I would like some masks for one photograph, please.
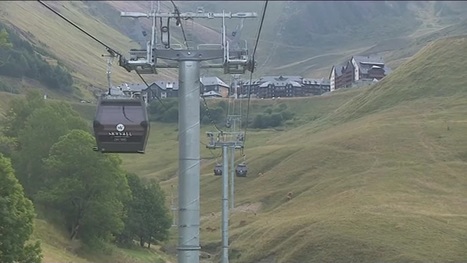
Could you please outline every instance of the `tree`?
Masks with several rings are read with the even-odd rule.
[[[146,241],[149,249],[151,243],[157,241],[163,241],[167,239],[169,234],[169,230],[171,225],[171,219],[169,211],[166,206],[165,201],[165,196],[159,184],[154,181],[150,181],[146,187],[144,192],[145,194],[143,198],[145,207],[147,209],[143,215],[144,224],[146,232]]]
[[[8,49],[12,47],[12,45],[9,40],[8,33],[5,29],[1,29],[3,30],[0,30],[0,49],[4,49],[4,50]],[[6,56],[5,58],[0,59],[0,66],[6,64],[9,60],[10,56]]]
[[[25,189],[27,195],[31,197],[41,188],[46,180],[47,174],[43,168],[43,159],[47,157],[53,144],[57,142],[60,137],[73,129],[90,130],[88,124],[72,109],[70,105],[63,102],[51,102],[33,111],[27,118],[24,124],[24,128],[18,133],[18,141],[20,148],[18,152],[14,154],[14,163],[18,173],[20,181]]]
[[[132,194],[132,199],[126,203],[126,210],[128,215],[125,221],[125,228],[121,235],[119,236],[118,241],[124,244],[130,244],[135,239],[137,239],[143,248],[146,242],[149,248],[152,242],[163,241],[168,238],[168,232],[171,225],[171,218],[168,210],[165,204],[165,197],[164,193],[157,182],[151,181],[146,184],[135,174],[127,174],[127,178]]]
[[[6,137],[6,136],[0,134],[0,154],[2,154],[5,156],[10,158],[13,152],[16,147],[16,142],[15,138]]]
[[[32,112],[41,107],[45,106],[45,102],[41,95],[38,91],[31,91],[26,94],[26,99],[22,99],[14,98],[10,103],[10,109],[6,114],[5,119],[3,123],[3,132],[5,136],[10,137],[18,137],[19,131],[24,129],[27,118],[32,114]]]
[[[281,125],[283,121],[282,114],[280,113],[274,113],[270,115],[269,124],[270,127],[276,127]]]
[[[133,244],[133,239],[137,238],[136,231],[140,226],[143,221],[142,217],[142,213],[141,209],[139,205],[141,203],[140,196],[144,190],[144,187],[140,179],[137,175],[133,174],[128,174],[126,175],[131,194],[131,196],[124,205],[124,208],[127,215],[124,222],[125,225],[123,230],[117,238],[117,242],[121,244],[128,245]],[[143,243],[144,246],[144,240]]]
[[[149,106],[148,112],[152,121],[157,121],[169,123],[177,122],[178,120],[178,99],[172,98],[166,98],[168,99],[164,99],[164,104],[162,104],[158,101],[156,101],[152,102]]]
[[[257,115],[256,115],[253,121],[253,127],[256,128],[265,128],[269,120],[268,115],[264,114],[259,114]]]
[[[54,144],[50,150],[50,155],[45,161],[46,170],[49,175],[46,180],[45,186],[36,196],[38,202],[44,205],[46,209],[52,209],[58,211],[63,217],[63,221],[69,232],[71,239],[78,238],[89,244],[95,242],[108,241],[123,230],[124,224],[124,202],[129,199],[131,193],[124,173],[121,167],[121,160],[117,155],[109,154],[104,155],[91,149],[95,142],[91,134],[82,130],[73,130],[61,137],[58,142]]]
[[[8,33],[4,28],[1,30],[0,31],[0,48],[6,48],[11,47],[11,43],[9,42]]]
[[[39,241],[33,244],[26,244],[30,237],[33,231],[34,209],[31,201],[25,197],[21,186],[15,176],[10,161],[0,154],[0,244],[0,262],[5,263],[21,262],[28,263],[34,263],[41,262],[41,253]]]

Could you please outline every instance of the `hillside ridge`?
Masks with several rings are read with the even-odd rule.
[[[462,142],[467,124],[465,120],[467,84],[463,78],[454,76],[465,64],[463,55],[467,46],[467,35],[437,40],[402,65],[386,80],[369,87],[338,91],[330,95],[304,99],[274,101],[252,100],[253,114],[273,105],[286,104],[288,109],[296,113],[302,124],[281,131],[267,130],[249,130],[249,144],[245,150],[249,173],[247,178],[235,179],[235,202],[239,209],[232,212],[230,225],[232,261],[240,263],[267,262],[346,262],[350,259],[357,262],[446,261],[461,261],[466,256],[462,237],[467,231],[467,225],[464,221],[467,210],[458,203],[467,200],[466,188],[467,182],[463,175],[467,149]],[[220,190],[218,177],[212,175],[214,160],[203,162],[201,179],[202,239],[203,251],[218,259],[220,242],[219,229]],[[165,135],[151,135],[149,149],[157,156],[164,153],[164,159],[155,161],[152,157],[125,158],[125,165],[147,177],[159,178],[167,193],[173,192],[178,178],[172,174],[172,169],[157,169],[162,165],[176,169],[177,161],[176,151],[167,152],[168,147],[176,142],[176,136],[168,135],[176,126],[168,126],[159,131]],[[245,209],[253,204],[255,210]]]
[[[296,20],[274,21],[287,6],[303,21],[314,5],[301,9],[293,2],[275,3],[277,9],[271,9],[276,16],[268,18],[272,29],[266,35],[259,57],[267,58],[258,74],[283,72],[298,75],[326,74],[327,66],[348,56],[367,52],[380,53],[397,69],[376,85],[354,89],[340,90],[327,95],[307,98],[251,101],[251,117],[284,104],[296,117],[281,129],[248,129],[249,140],[244,152],[238,153],[235,160],[247,162],[250,171],[247,178],[235,178],[235,210],[231,213],[230,234],[232,263],[276,262],[391,262],[462,261],[466,259],[467,213],[467,180],[464,175],[467,168],[467,150],[465,146],[467,82],[463,75],[467,51],[466,20],[462,20],[462,12],[466,5],[455,3],[387,3],[400,20],[392,29],[403,26],[405,13],[415,12],[421,20],[412,21],[411,31],[395,32],[383,40],[370,37],[371,41],[358,42],[358,37],[341,46],[317,47],[296,42],[287,42],[282,38],[274,45],[278,25],[285,27],[280,32],[304,31],[306,24],[296,23]],[[92,97],[88,85],[105,86],[105,59],[99,57],[104,49],[44,10],[38,8],[35,2],[0,2],[1,20],[14,25],[39,46],[49,51],[70,68],[84,96]],[[161,182],[170,202],[176,203],[178,156],[176,124],[157,123],[151,133],[146,156],[123,156],[125,168],[146,178],[154,178]],[[211,263],[219,259],[220,244],[219,217],[221,189],[219,177],[212,176],[212,169],[219,156],[202,147],[201,204],[201,243],[203,255],[209,255]],[[83,11],[85,4],[78,2],[59,2],[52,5],[121,51],[136,45],[135,41],[110,25]],[[114,82],[139,81],[136,75],[115,66]],[[73,107],[89,120],[94,115],[95,105],[74,103]],[[361,6],[359,2],[334,9],[334,19],[346,8],[350,10]],[[2,92],[2,110],[10,98],[20,96]],[[174,71],[165,71],[160,75],[146,78],[174,78]],[[49,255],[62,248],[51,245],[49,239],[45,245]],[[139,2],[125,3],[113,2],[116,7],[142,6]],[[177,241],[175,237],[163,248],[169,251],[176,246]],[[317,27],[310,39],[331,29]],[[186,10],[197,3],[175,2]],[[284,46],[296,48],[293,53],[280,53]],[[369,8],[378,14],[386,11],[373,5]],[[329,4],[321,3],[321,12],[331,8]],[[47,230],[42,229],[37,238],[47,237]],[[246,3],[235,8],[246,8],[258,3]],[[215,31],[215,26],[202,24],[210,32]],[[334,34],[328,36],[332,43],[340,38]],[[214,128],[203,124],[201,133]],[[355,19],[359,13],[349,14],[348,19]],[[212,9],[219,8],[219,3],[211,3]],[[38,221],[42,228],[48,228],[42,221]],[[76,260],[67,253],[66,259]],[[239,3],[225,3],[230,7]],[[50,256],[49,262],[58,259]]]

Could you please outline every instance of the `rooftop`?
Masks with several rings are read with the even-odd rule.
[[[216,85],[222,86],[228,88],[229,88],[229,85],[228,85],[223,81],[217,77],[201,77],[200,79],[201,83],[205,86]]]

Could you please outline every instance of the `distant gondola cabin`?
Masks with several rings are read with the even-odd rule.
[[[242,164],[238,164],[236,168],[236,176],[241,177],[246,177],[248,170],[248,169],[245,163],[240,163]]]
[[[214,175],[219,176],[221,176],[223,171],[223,168],[221,164],[217,164],[214,168]]]

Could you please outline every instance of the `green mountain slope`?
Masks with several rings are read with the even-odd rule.
[[[40,239],[43,257],[42,263],[47,263],[68,262],[79,263],[94,262],[98,263],[103,262],[128,263],[134,263],[153,262],[164,263],[171,262],[171,258],[167,256],[157,247],[150,249],[135,248],[131,249],[118,248],[115,246],[108,246],[104,251],[94,252],[83,252],[77,253],[81,246],[80,242],[75,240],[71,242],[64,232],[45,221],[38,218],[35,222],[35,230],[33,235],[33,239]]]
[[[313,98],[307,100],[253,101],[252,108],[258,109],[267,104],[287,104],[290,110],[294,110],[305,124],[284,131],[250,130],[245,153],[250,170],[248,178],[236,178],[236,207],[232,212],[230,225],[232,262],[363,262],[437,262],[462,261],[466,258],[467,210],[462,204],[467,200],[465,175],[467,147],[465,143],[467,82],[458,73],[464,68],[467,45],[467,37],[456,37],[434,42],[396,70],[393,75],[373,87],[341,91],[329,96]],[[160,178],[168,193],[176,193],[176,172],[177,162],[175,126],[162,126],[157,133],[152,132],[148,155],[141,157],[125,157],[126,166],[144,176]],[[202,228],[201,242],[204,252],[217,256],[220,251],[220,231],[221,187],[220,178],[211,175],[215,159],[205,159],[203,163],[201,188]],[[207,158],[212,155],[203,148],[202,156]]]
[[[33,1],[1,1],[0,6],[2,12],[1,21],[12,26],[22,33],[22,35],[36,45],[50,52],[55,57],[51,58],[58,60],[70,70],[75,78],[75,84],[80,87],[84,97],[91,97],[89,93],[107,87],[106,73],[107,61],[101,55],[106,54],[106,49],[101,45],[70,25],[37,2]],[[101,18],[91,15],[85,4],[81,2],[50,1],[46,3],[58,11],[97,38],[124,54],[128,53],[129,49],[136,47],[130,38],[103,22]],[[135,73],[128,73],[115,62],[112,73],[114,83],[131,82],[141,81]],[[162,70],[160,76],[165,77],[175,77],[174,72]]]
[[[392,261],[461,261],[465,257],[463,237],[467,226],[463,220],[467,211],[458,204],[465,196],[465,181],[462,170],[466,167],[464,155],[467,148],[461,143],[464,138],[466,81],[455,73],[465,65],[462,55],[467,47],[466,37],[438,41],[421,52],[378,85],[363,91],[314,125],[305,126],[275,139],[296,151],[277,165],[268,177],[250,186],[250,190],[272,181],[277,185],[285,185],[282,192],[263,194],[264,198],[275,200],[275,204],[265,213],[264,218],[238,231],[238,247],[246,249],[246,240],[256,233],[263,241],[247,251],[269,251],[261,257],[276,253],[281,262],[347,262],[351,259],[357,262]],[[294,192],[295,198],[285,203],[283,196],[286,191]],[[262,258],[250,252],[241,262]],[[309,138],[306,146],[297,146],[299,135],[303,138]]]
[[[464,145],[466,122],[465,117],[466,81],[462,76],[467,48],[465,36],[436,41],[411,59],[407,59],[427,43],[442,37],[466,33],[465,4],[430,2],[370,5],[366,11],[383,16],[377,25],[367,25],[375,17],[369,16],[358,19],[363,3],[351,2],[343,7],[312,1],[303,6],[298,2],[273,2],[268,15],[258,53],[259,73],[327,76],[330,65],[357,53],[381,52],[392,66],[400,66],[392,75],[373,87],[341,91],[328,96],[303,99],[252,102],[253,113],[272,105],[285,104],[296,113],[298,127],[284,130],[250,130],[245,154],[250,170],[249,178],[236,178],[236,207],[231,218],[231,248],[232,262],[299,262],[452,261],[457,262],[465,260],[467,228],[465,203],[467,182],[464,175],[467,149]],[[90,85],[101,87],[106,86],[104,48],[58,18],[35,2],[12,2],[0,2],[1,20],[15,26],[32,42],[48,50],[72,70],[76,80],[85,96],[91,97]],[[155,124],[152,129],[148,153],[143,156],[124,156],[126,168],[143,176],[161,179],[167,193],[176,193],[177,153],[177,125]],[[119,31],[128,32],[128,28],[100,11],[106,7],[78,2],[47,2],[52,6],[93,34],[123,52],[137,44]],[[220,179],[211,175],[217,156],[202,148],[202,251],[217,256],[220,248]],[[244,4],[211,2],[211,7],[221,11],[222,7],[234,11],[260,11],[262,2],[250,2]],[[64,246],[49,247],[57,237],[38,236],[44,240],[49,263],[61,260],[54,251]],[[138,81],[137,76],[115,66],[113,82]],[[202,23],[204,40],[214,38],[218,25],[211,22]],[[113,1],[112,6],[130,11],[148,3]],[[86,116],[92,116],[93,105],[73,105]],[[258,21],[252,21],[244,33],[252,41]],[[200,3],[177,2],[183,12]],[[176,71],[163,71],[158,77],[176,77]],[[333,29],[345,23],[349,26],[340,28],[342,36]],[[62,257],[73,261],[73,253]],[[2,95],[2,104],[10,98]],[[203,126],[203,132],[215,128]]]

